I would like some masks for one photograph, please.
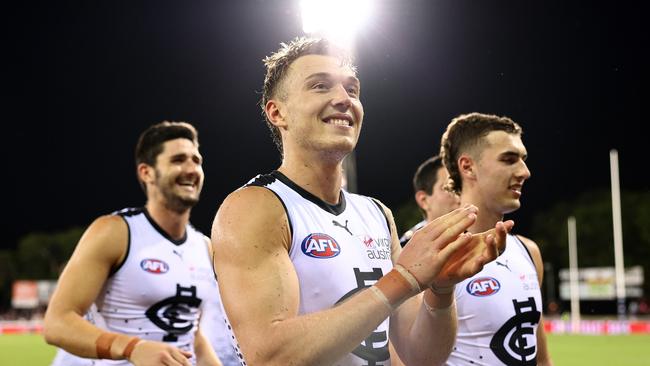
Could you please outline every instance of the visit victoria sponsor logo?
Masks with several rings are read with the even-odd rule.
[[[312,233],[302,240],[301,248],[302,252],[309,257],[318,258],[333,258],[340,254],[341,249],[338,243],[329,235],[322,233]]]
[[[169,271],[169,265],[165,262],[161,260],[148,258],[141,261],[140,264],[141,267],[144,271],[155,274],[163,274]]]
[[[385,260],[391,258],[391,249],[390,251],[391,240],[388,238],[373,238],[367,235],[357,237],[362,241],[365,248],[368,258],[371,259]]]
[[[483,297],[492,295],[496,293],[500,290],[500,284],[498,280],[492,277],[481,277],[473,280],[469,282],[466,288],[467,292],[472,295],[478,297]]]

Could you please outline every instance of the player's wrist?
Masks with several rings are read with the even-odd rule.
[[[130,361],[131,360],[131,356],[133,352],[137,346],[144,342],[145,341],[135,336],[131,338],[129,342],[124,349],[122,353],[122,355],[125,359]]]
[[[141,340],[140,338],[117,333],[103,332],[95,341],[97,359],[111,359],[115,360],[120,359],[129,359],[135,347]],[[120,347],[122,351],[119,351]]]
[[[375,285],[371,287],[371,290],[387,307],[391,311],[395,310],[402,303],[409,298],[421,292],[421,288],[416,278],[407,270],[403,266],[396,264],[392,270],[377,281]]]
[[[455,285],[447,286],[438,286],[433,283],[429,285],[429,288],[433,294],[440,296],[452,294],[455,290]]]
[[[455,297],[453,291],[448,293],[442,294],[438,294],[433,291],[430,288],[424,292],[423,299],[423,305],[429,314],[436,315],[440,315],[444,313],[449,313],[452,309],[455,302],[454,301]]]

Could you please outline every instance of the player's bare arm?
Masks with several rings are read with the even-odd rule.
[[[399,282],[397,270],[391,271],[369,289],[360,292],[335,308],[299,316],[299,291],[296,273],[288,255],[290,239],[289,227],[283,206],[273,193],[261,187],[248,187],[232,193],[223,203],[217,214],[213,228],[212,238],[215,251],[215,265],[220,280],[223,303],[248,364],[329,365],[352,351],[402,302],[418,293],[409,285],[392,292],[390,278]],[[474,220],[469,211],[463,212],[459,211],[443,223],[449,230],[441,229],[420,238],[430,246],[432,242],[441,247],[447,247],[450,239],[454,241],[471,240],[470,235],[458,237]],[[425,282],[434,279],[440,266],[418,271]],[[403,265],[415,268],[423,267],[429,264],[405,261]],[[443,258],[451,254],[454,244],[444,251]],[[401,271],[411,277],[418,288],[417,281],[402,267]],[[415,255],[412,261],[421,261]],[[402,277],[401,284],[409,282]]]
[[[199,328],[195,335],[194,345],[194,349],[197,359],[197,366],[223,366],[217,355],[212,347],[209,342]]]
[[[496,258],[498,246],[504,247],[507,231],[513,226],[512,222],[498,224],[488,232],[473,235],[459,231],[447,227],[454,216],[465,215],[471,218],[471,223],[476,217],[476,209],[470,206],[458,209],[430,223],[416,233],[400,254],[400,248],[394,225],[391,225],[394,239],[393,248],[398,264],[408,261],[410,256],[417,255],[423,258],[429,258],[429,265],[437,268],[437,274],[428,285],[422,296],[423,300],[410,300],[394,313],[391,319],[391,330],[396,336],[394,341],[400,355],[407,364],[440,364],[444,363],[452,349],[456,333],[456,313],[453,304],[453,285],[480,271],[484,264]],[[433,234],[446,241],[458,238],[447,245],[423,247],[420,237]]]
[[[81,238],[70,260],[61,275],[45,316],[44,327],[44,334],[46,341],[79,356],[89,358],[99,358],[97,340],[108,332],[94,326],[82,317],[97,297],[111,270],[121,263],[126,253],[128,234],[127,226],[123,219],[117,216],[103,216],[94,221]],[[138,366],[153,365],[167,362],[171,365],[189,365],[187,358],[189,354],[160,342],[140,341],[131,345],[131,350],[127,353],[129,361]],[[127,358],[125,352],[133,337],[118,335],[107,350],[106,358],[119,359]]]
[[[79,356],[93,358],[97,358],[95,343],[102,331],[85,320],[83,316],[96,298],[111,270],[124,255],[126,251],[128,232],[126,224],[119,216],[103,216],[94,221],[82,236],[74,252],[61,275],[45,316],[44,327],[44,335],[47,342],[65,349]],[[125,345],[115,345],[116,349],[125,347]]]
[[[224,201],[217,214],[213,226],[212,237],[215,254],[215,266],[220,283],[223,304],[248,365],[330,365],[351,351],[388,316],[390,311],[376,295],[369,291],[363,291],[336,307],[323,311],[298,316],[299,298],[298,278],[288,254],[290,239],[289,225],[282,204],[270,190],[258,187],[248,187],[234,192]]]
[[[537,328],[537,364],[541,366],[553,366],[553,365],[548,348],[546,336],[543,321],[543,316],[541,316],[539,324]],[[532,240],[521,235],[516,235],[528,249],[534,262],[539,282],[540,289],[542,285],[544,272],[543,263],[541,252],[537,244]]]

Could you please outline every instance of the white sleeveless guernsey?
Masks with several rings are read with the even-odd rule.
[[[127,223],[129,231],[129,240],[126,258],[120,267],[109,277],[96,301],[98,310],[104,320],[107,330],[136,336],[148,340],[166,342],[181,349],[194,353],[194,336],[197,328],[202,300],[208,292],[215,290],[212,284],[215,280],[208,252],[206,237],[188,224],[185,237],[180,240],[171,239],[151,218],[146,209],[127,209],[117,212]],[[125,360],[114,361],[108,360],[99,360],[98,365],[131,365]],[[197,358],[193,356],[190,360],[194,365]]]
[[[237,351],[233,346],[231,340],[231,336],[227,329],[227,324],[224,320],[224,313],[217,281],[212,281],[212,289],[204,299],[202,313],[199,327],[204,336],[212,346],[219,358],[223,366],[235,366],[239,365],[239,359],[237,355]]]
[[[339,204],[334,206],[326,203],[298,186],[281,173],[275,171],[267,175],[260,175],[250,181],[246,186],[262,186],[274,192],[286,210],[291,232],[291,247],[289,253],[299,280],[300,290],[299,314],[305,314],[328,309],[350,297],[360,290],[370,286],[392,269],[391,252],[391,236],[386,217],[383,211],[374,200],[368,197],[341,191]],[[344,366],[385,366],[390,365],[388,346],[389,319],[386,319],[351,353],[333,364]],[[240,351],[241,364],[246,365]]]
[[[536,269],[528,250],[520,240],[512,235],[508,235],[505,250],[496,260],[485,265],[483,270],[474,276],[456,285],[455,291],[458,313],[458,333],[455,346],[447,362],[448,366],[467,365],[536,365],[537,344],[536,333],[542,310],[541,294]]]

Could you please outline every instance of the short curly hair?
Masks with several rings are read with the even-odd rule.
[[[522,128],[510,118],[501,116],[478,113],[471,113],[455,117],[448,126],[441,139],[440,155],[449,174],[449,181],[445,187],[449,191],[460,194],[462,190],[462,181],[459,167],[458,166],[458,159],[462,154],[482,146],[483,143],[482,138],[493,131],[504,131],[510,134],[521,135],[523,132]]]
[[[279,129],[271,123],[265,113],[265,107],[268,101],[276,97],[280,99],[285,99],[287,94],[281,87],[282,82],[287,74],[290,66],[294,61],[303,56],[308,55],[324,55],[333,56],[339,58],[344,65],[348,66],[356,73],[356,67],[354,64],[353,58],[350,53],[334,44],[326,38],[319,38],[297,37],[288,43],[280,43],[280,49],[263,59],[266,70],[260,106],[266,122],[274,142],[282,155],[283,153],[283,147]]]

